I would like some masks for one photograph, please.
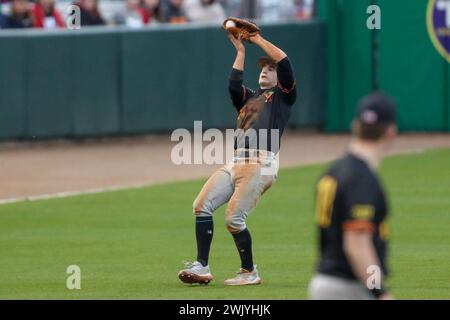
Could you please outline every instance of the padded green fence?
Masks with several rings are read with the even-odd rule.
[[[37,31],[0,31],[0,139],[63,137],[75,137],[145,133],[168,131],[179,127],[192,128],[195,120],[202,120],[205,127],[234,128],[236,116],[227,92],[227,81],[235,53],[224,32],[219,26],[163,26],[155,28],[136,30],[103,28],[77,31],[63,31],[44,33]],[[326,69],[325,36],[324,22],[315,21],[308,23],[292,23],[263,25],[264,35],[285,50],[291,59],[297,79],[299,95],[289,124],[294,127],[324,125]],[[249,44],[247,52],[245,80],[250,87],[257,87],[258,68],[255,60],[264,53]]]
[[[439,131],[450,130],[449,120],[448,116],[450,108],[448,101],[448,94],[450,90],[449,73],[449,63],[438,54],[431,41],[427,31],[426,20],[426,15],[428,0],[417,0],[413,1],[403,0],[390,1],[386,0],[378,0],[379,4],[382,9],[383,25],[380,34],[380,60],[379,77],[382,88],[396,96],[399,106],[398,124],[402,130],[416,130]]]
[[[1,38],[0,63],[0,137],[17,137],[25,135],[26,125],[26,119],[27,115],[25,107],[25,90],[26,76],[25,72],[26,50],[26,41],[22,38]]]
[[[326,113],[326,130],[331,132],[348,131],[357,99],[371,90],[371,48],[370,33],[366,26],[366,9],[371,0],[318,0],[319,14],[327,21],[327,37],[328,71]]]
[[[371,71],[372,67],[371,54],[371,33],[366,26],[368,15],[366,11],[369,5],[375,3],[381,8],[381,29],[378,36],[378,67],[375,72],[379,80],[380,88],[395,97],[398,103],[398,124],[401,131],[450,131],[450,105],[449,101],[450,83],[449,72],[450,64],[438,54],[431,41],[427,32],[426,15],[428,0],[318,0],[320,16],[325,19],[327,24],[328,70],[326,113],[326,128],[329,132],[348,131],[358,99],[372,90]]]
[[[168,28],[151,32],[145,31],[126,33],[122,40],[122,53],[123,79],[122,84],[123,126],[124,132],[145,132],[171,129],[180,127],[192,128],[194,120],[202,120],[205,127],[233,127],[236,116],[231,106],[227,90],[227,81],[235,55],[234,49],[225,37],[222,29],[215,27],[208,28],[192,27],[185,29]],[[264,25],[264,35],[285,50],[291,58],[301,93],[290,123],[293,126],[320,125],[324,120],[325,75],[324,28],[323,24],[316,22],[307,24]],[[258,70],[255,62],[263,53],[254,46],[247,46],[245,80],[248,86],[257,87]]]

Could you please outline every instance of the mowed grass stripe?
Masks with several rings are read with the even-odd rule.
[[[310,166],[281,170],[277,182],[264,196],[247,222],[253,237],[255,262],[258,264],[264,285],[244,288],[230,288],[223,286],[223,280],[233,275],[239,269],[239,260],[233,241],[224,226],[224,207],[215,214],[215,232],[210,263],[215,279],[209,286],[187,286],[180,283],[176,276],[183,259],[195,258],[194,219],[192,213],[192,202],[205,180],[160,185],[144,188],[56,199],[0,205],[0,298],[49,299],[59,298],[118,299],[306,299],[307,286],[315,265],[317,235],[314,220],[314,184],[326,164]],[[381,174],[391,199],[391,255],[389,263],[393,273],[389,283],[395,296],[402,299],[450,299],[450,148],[418,154],[392,157],[383,162]],[[74,264],[81,267],[81,290],[67,290],[66,285],[66,267]]]

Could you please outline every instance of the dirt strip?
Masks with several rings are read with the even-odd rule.
[[[171,150],[176,143],[170,141],[170,136],[165,135],[131,138],[115,138],[99,140],[26,143],[9,143],[0,145],[0,200],[64,193],[69,194],[92,189],[119,188],[130,186],[145,185],[164,182],[186,180],[208,176],[219,166],[215,165],[174,165],[171,160]],[[329,135],[300,132],[286,132],[282,140],[280,159],[281,167],[295,166],[332,160],[344,152],[350,139],[349,135]],[[409,134],[400,136],[391,150],[390,154],[410,153],[437,148],[450,148],[450,134]]]

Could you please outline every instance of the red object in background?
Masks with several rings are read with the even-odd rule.
[[[142,20],[144,24],[148,24],[151,20],[151,18],[152,18],[150,13],[144,9],[143,8],[139,8],[138,11],[141,16]]]
[[[40,4],[38,3],[37,2],[34,6],[33,11],[34,20],[33,27],[38,28],[44,28],[44,21],[45,15],[44,10]],[[52,15],[55,20],[57,28],[61,28],[65,27],[65,24],[61,16],[57,10],[53,9],[53,11]]]

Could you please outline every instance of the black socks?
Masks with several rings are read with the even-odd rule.
[[[211,243],[213,238],[213,232],[214,228],[212,215],[211,217],[196,217],[196,228],[197,250],[197,261],[201,263],[204,267],[208,265],[208,261]],[[232,234],[241,259],[241,268],[242,268],[251,272],[254,268],[252,250],[252,241],[251,236],[247,228],[237,233]]]
[[[196,217],[196,228],[197,250],[197,261],[201,263],[204,267],[208,265],[208,261],[210,248],[213,237],[213,230],[214,228],[213,223],[213,219],[212,215],[207,217]]]
[[[237,248],[241,259],[241,268],[251,272],[254,269],[252,251],[252,241],[251,236],[247,228],[238,233],[232,234]]]

